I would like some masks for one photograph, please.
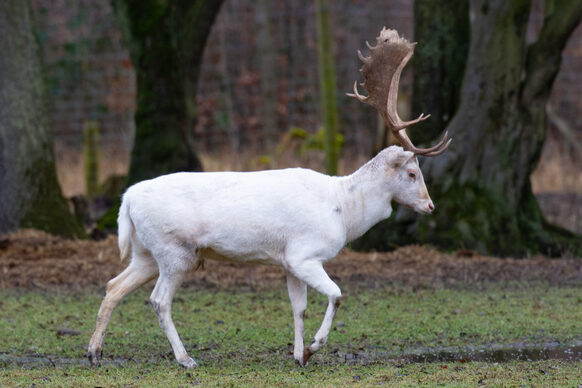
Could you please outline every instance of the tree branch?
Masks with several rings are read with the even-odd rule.
[[[527,106],[538,96],[543,93],[550,93],[554,79],[560,68],[562,52],[570,36],[582,18],[582,0],[548,0],[545,5],[546,9],[543,26],[537,41],[528,47],[526,59],[526,71],[527,77],[522,88],[522,102]]]

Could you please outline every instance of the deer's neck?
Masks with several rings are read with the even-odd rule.
[[[373,226],[391,215],[392,210],[391,206],[392,194],[389,189],[381,184],[384,180],[376,178],[378,166],[374,164],[372,160],[354,173],[339,180],[338,196],[338,201],[342,210],[343,220],[346,232],[347,241],[351,241],[361,236]]]

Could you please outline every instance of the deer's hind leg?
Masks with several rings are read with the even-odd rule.
[[[102,347],[105,333],[113,311],[122,298],[155,277],[158,273],[158,266],[149,252],[143,249],[137,249],[134,247],[132,254],[131,261],[127,268],[114,278],[107,283],[106,294],[103,300],[97,316],[96,328],[92,336],[88,349],[88,357],[92,365],[99,365],[102,354]]]

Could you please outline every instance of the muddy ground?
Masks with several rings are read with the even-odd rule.
[[[483,256],[471,251],[458,251],[454,253],[442,253],[430,247],[406,246],[389,253],[360,253],[345,249],[337,257],[326,264],[327,272],[340,284],[348,282],[374,287],[392,283],[418,288],[429,287],[468,287],[481,288],[492,282],[514,284],[540,282],[555,285],[582,285],[582,259],[548,259],[540,256],[526,259],[504,259]],[[34,230],[22,230],[0,237],[0,289],[12,288],[77,290],[89,287],[101,288],[127,265],[119,260],[116,236],[112,235],[101,241],[81,240],[67,240]],[[281,268],[267,265],[251,265],[206,261],[204,267],[192,273],[187,283],[211,287],[243,286],[249,288],[279,287],[284,285],[284,274]]]

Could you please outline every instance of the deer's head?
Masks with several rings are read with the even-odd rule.
[[[353,94],[348,95],[374,107],[381,115],[385,123],[402,145],[402,147],[390,147],[383,151],[390,180],[396,185],[393,199],[397,202],[411,208],[420,213],[432,213],[435,207],[430,198],[416,156],[419,155],[427,157],[437,156],[444,152],[452,141],[447,139],[446,131],[440,142],[431,148],[416,148],[407,135],[406,128],[426,119],[431,116],[422,114],[416,120],[404,121],[399,117],[397,110],[397,99],[400,76],[403,69],[412,56],[415,44],[409,42],[398,35],[397,31],[383,28],[378,37],[376,46],[372,46],[366,42],[370,51],[370,56],[365,56],[358,50],[358,55],[363,64],[361,71],[366,81],[361,84],[367,91],[369,96],[363,96],[358,92],[357,81],[354,82]]]

